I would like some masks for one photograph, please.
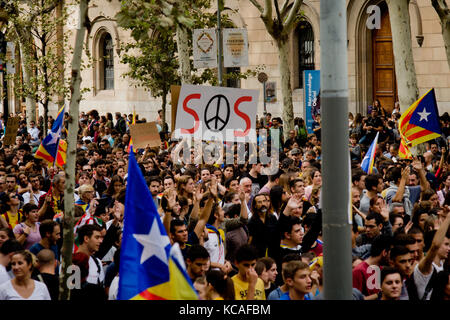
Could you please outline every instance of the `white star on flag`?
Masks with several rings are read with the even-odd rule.
[[[59,129],[56,133],[52,132],[50,132],[50,134],[52,137],[53,138],[49,141],[48,145],[52,144],[56,144],[60,136],[61,129]]]
[[[419,121],[426,120],[428,123],[428,116],[432,113],[429,113],[427,112],[425,106],[424,109],[421,113],[416,113],[421,116],[420,117]]]
[[[144,247],[142,252],[141,259],[140,263],[142,264],[148,259],[153,256],[157,257],[164,263],[168,264],[168,259],[165,247],[171,243],[167,235],[162,235],[160,231],[159,226],[156,220],[154,220],[149,234],[133,234],[137,241]]]

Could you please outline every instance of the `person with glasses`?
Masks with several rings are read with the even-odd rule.
[[[29,191],[23,194],[24,204],[30,203],[33,204],[38,205],[39,203],[39,199],[45,192],[41,190],[40,191],[41,185],[41,183],[39,178],[39,174],[35,174],[30,177],[30,181],[31,187]]]
[[[9,228],[13,230],[22,220],[22,213],[19,208],[20,204],[20,200],[17,193],[5,193],[2,197],[1,201],[3,204],[2,212],[2,216],[5,220]]]

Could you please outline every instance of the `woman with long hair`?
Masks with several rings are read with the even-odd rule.
[[[206,293],[206,300],[235,300],[235,293],[233,281],[223,271],[219,270],[209,270],[206,275],[207,284]]]
[[[11,265],[14,278],[0,285],[0,300],[52,300],[46,285],[43,283],[32,279],[31,277],[34,266],[32,254],[28,251],[19,251],[13,254],[11,258]]]
[[[321,187],[322,183],[322,180],[321,173],[317,168],[313,167],[310,167],[306,173],[305,171],[305,184],[307,185],[305,188],[305,198],[309,200],[310,200],[312,189],[316,187]]]

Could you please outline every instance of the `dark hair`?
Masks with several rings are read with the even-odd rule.
[[[370,174],[366,176],[365,183],[366,188],[368,191],[372,191],[372,188],[375,187],[375,188],[377,187],[379,183],[379,179],[382,178],[381,175],[377,174]]]
[[[183,221],[179,219],[173,219],[172,221],[171,219],[170,226],[170,233],[173,234],[174,234],[176,230],[175,231],[175,227],[185,226],[185,225],[184,221]]]
[[[146,178],[147,182],[147,186],[149,187],[153,181],[157,181],[160,184],[162,184],[161,178],[157,176],[150,176],[147,180]]]
[[[28,203],[23,206],[22,211],[24,215],[28,215],[32,210],[36,210],[39,208],[34,204]]]
[[[408,254],[410,252],[409,249],[402,245],[396,245],[391,249],[390,254],[390,258],[393,262],[395,259],[395,258],[399,256]]]
[[[211,270],[206,273],[206,278],[207,282],[211,285],[224,300],[235,300],[235,293],[233,281],[223,271],[219,270]]]
[[[46,238],[47,233],[48,233],[52,234],[56,225],[58,225],[58,223],[52,220],[48,219],[43,221],[42,221],[39,227],[39,232],[41,236],[42,239]]]
[[[192,262],[193,262],[197,259],[208,259],[210,256],[207,250],[203,246],[198,244],[194,244],[188,249],[186,257],[186,261],[188,259]]]
[[[289,254],[288,254],[283,257],[281,262],[284,263],[286,263],[292,261],[301,261],[301,257],[300,254],[296,253],[291,253]]]
[[[16,239],[14,234],[12,230],[13,229],[11,229],[7,227],[0,227],[0,231],[2,231],[6,233],[9,239]]]
[[[402,234],[397,234],[393,240],[394,245],[400,245],[404,246],[408,245],[415,244],[415,239],[411,234],[407,234],[401,233]]]
[[[240,215],[241,208],[241,204],[233,204],[225,210],[225,216],[232,219],[232,218],[239,217]]]
[[[281,239],[285,239],[285,234],[286,232],[289,233],[292,231],[293,226],[298,224],[301,225],[301,221],[300,218],[292,216],[289,216],[280,225],[281,237]]]
[[[13,238],[8,239],[10,240],[5,241],[1,247],[0,248],[0,253],[4,255],[7,255],[11,253],[23,250],[23,246],[15,239]]]
[[[401,279],[401,274],[399,270],[393,267],[389,267],[391,266],[387,267],[384,267],[381,271],[380,281],[380,285],[381,285],[386,277],[387,276],[391,274],[396,274],[397,272],[400,276]]]
[[[435,280],[432,293],[431,294],[430,300],[435,301],[444,300],[446,287],[447,286],[449,282],[450,272],[449,270],[444,270],[440,272],[436,276]]]
[[[294,187],[297,182],[303,182],[303,179],[299,178],[295,178],[295,179],[289,181],[289,187],[290,189]]]
[[[392,242],[392,240],[390,236],[381,234],[381,235],[376,236],[373,241],[372,245],[370,249],[370,255],[371,257],[375,257],[379,256],[382,252],[384,250],[389,250]]]
[[[376,225],[383,224],[383,218],[380,214],[376,212],[370,211],[366,217],[365,221],[370,220],[375,220]]]
[[[273,210],[278,213],[281,213],[279,212],[281,208],[283,203],[282,200],[282,196],[284,192],[285,192],[283,187],[279,185],[276,185],[272,187],[269,193]]]
[[[114,187],[115,182],[119,182],[123,185],[124,183],[123,178],[118,175],[114,175],[111,179],[110,183],[106,191],[105,190],[105,194],[110,195],[108,196],[113,196],[115,194]]]
[[[258,262],[262,262],[265,266],[265,269],[268,270],[276,263],[275,260],[270,257],[263,257],[258,259]]]
[[[230,189],[229,188],[232,181],[237,180],[239,182],[238,178],[237,178],[233,176],[234,177],[231,177],[225,180],[225,181],[224,185],[226,189]]]
[[[235,255],[235,259],[237,263],[239,263],[243,261],[247,261],[256,260],[258,256],[256,249],[254,246],[248,244],[244,244],[237,249]]]
[[[93,224],[89,225],[84,225],[79,228],[77,232],[78,235],[77,236],[80,241],[80,245],[84,243],[84,239],[87,235],[88,238],[91,238],[95,231],[101,232],[102,230],[102,228],[96,224]]]

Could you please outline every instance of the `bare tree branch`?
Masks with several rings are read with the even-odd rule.
[[[303,0],[295,0],[295,1],[287,19],[286,20],[283,25],[286,29],[287,34],[290,30],[292,26],[294,21],[296,18],[300,8],[303,2]]]
[[[274,3],[276,11],[278,22],[280,24],[282,24],[282,20],[283,22],[281,15],[279,7],[278,0],[274,0]]]
[[[450,12],[446,3],[446,0],[431,0],[432,4],[435,9],[441,20],[448,16]]]
[[[259,13],[263,14],[264,10],[262,6],[259,4],[258,0],[248,0],[261,12]]]

